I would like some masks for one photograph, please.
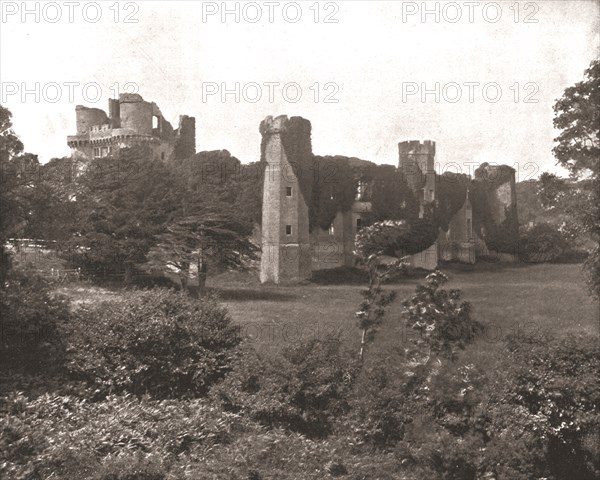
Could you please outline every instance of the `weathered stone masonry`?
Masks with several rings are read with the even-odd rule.
[[[308,205],[301,192],[299,179],[290,161],[282,141],[283,130],[290,128],[287,116],[281,116],[276,118],[268,117],[261,124],[266,165],[263,194],[262,243],[262,251],[260,276],[261,282],[291,282],[311,277],[311,248],[309,236],[309,226]],[[310,123],[303,119],[304,125],[298,132],[302,137],[300,141],[310,146]]]
[[[170,160],[187,158],[195,154],[195,118],[183,115],[179,117],[179,129],[174,130],[170,123],[164,119],[157,105],[152,102],[146,102],[139,94],[121,94],[118,99],[109,99],[108,115],[103,110],[76,105],[76,116],[77,134],[66,137],[74,159],[81,160],[109,156],[117,153],[119,149],[136,145],[148,145],[155,159]]]
[[[317,227],[309,234],[309,200],[303,197],[298,174],[301,170],[289,159],[295,157],[294,152],[286,152],[282,138],[283,132],[294,136],[312,152],[310,136],[310,121],[303,119],[281,116],[265,118],[260,127],[263,138],[264,160],[266,164],[263,193],[261,281],[277,283],[297,282],[310,278],[312,270],[354,265],[355,259],[353,254],[354,238],[362,223],[363,216],[367,216],[372,207],[367,196],[363,197],[359,184],[356,200],[350,210],[343,212],[339,210],[328,231]],[[455,260],[467,263],[474,263],[477,255],[490,254],[483,239],[484,232],[474,232],[472,200],[468,190],[462,206],[453,216],[446,231],[441,231],[435,244],[421,252],[410,257],[412,266],[431,270],[437,267],[440,260]],[[427,140],[423,141],[404,141],[399,143],[399,164],[408,185],[418,200],[420,208],[419,216],[423,218],[425,206],[436,202],[435,142]],[[496,222],[504,219],[505,212],[516,207],[514,172],[512,178],[500,181],[496,187],[489,192],[487,202],[492,206]],[[494,174],[494,167],[486,167],[484,174]]]

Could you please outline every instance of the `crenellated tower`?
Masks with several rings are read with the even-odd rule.
[[[428,140],[421,141],[417,140],[399,142],[399,166],[408,185],[415,195],[419,203],[420,207],[419,218],[423,217],[425,204],[434,202],[436,197],[436,190],[435,161],[436,145],[434,141]]]

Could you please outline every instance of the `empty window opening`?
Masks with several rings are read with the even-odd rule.
[[[286,195],[287,197],[291,197],[292,195],[292,187],[286,187]]]
[[[292,226],[290,225],[286,225],[286,235],[291,235],[292,233]]]
[[[362,222],[362,218],[357,218],[356,221],[356,228],[358,232],[362,227],[363,226]]]
[[[153,115],[152,118],[152,128],[154,129],[158,129],[159,127],[159,117],[155,115]]]
[[[329,235],[334,235],[335,233],[335,229],[333,224],[332,223],[329,227],[328,231]]]
[[[355,200],[358,201],[366,201],[367,199],[367,190],[368,186],[367,182],[363,181],[359,181],[357,186]]]

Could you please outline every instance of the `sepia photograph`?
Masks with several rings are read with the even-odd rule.
[[[144,0],[0,1],[0,480],[600,480],[600,0],[191,1]]]

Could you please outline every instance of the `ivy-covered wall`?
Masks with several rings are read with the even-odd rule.
[[[491,166],[485,163],[476,171],[473,180],[468,175],[449,173],[436,176],[435,202],[424,207],[424,218],[419,219],[419,200],[409,187],[404,172],[392,165],[379,165],[353,157],[313,155],[306,143],[300,142],[307,134],[301,130],[305,124],[300,123],[282,132],[282,143],[299,183],[300,191],[308,206],[310,232],[318,228],[326,231],[340,212],[350,212],[357,201],[357,191],[360,183],[362,195],[359,200],[369,205],[362,214],[364,225],[386,220],[407,220],[402,237],[387,250],[401,250],[412,253],[422,251],[434,244],[437,231],[447,231],[451,221],[464,204],[468,189],[473,211],[473,231],[486,245],[489,250],[513,254],[518,238],[518,224],[514,183],[515,171],[507,166]],[[261,162],[242,164],[226,150],[199,153],[179,165],[186,171],[188,180],[195,184],[199,194],[216,194],[222,199],[237,206],[244,216],[257,225],[261,225],[265,164],[263,143]],[[289,122],[300,122],[292,117]]]
[[[497,166],[484,163],[475,171],[475,177],[471,183],[471,200],[473,208],[473,225],[475,234],[485,242],[488,250],[511,254],[517,254],[518,236],[518,225],[515,176],[515,170],[508,166],[504,165]]]

